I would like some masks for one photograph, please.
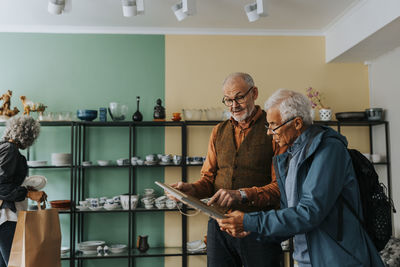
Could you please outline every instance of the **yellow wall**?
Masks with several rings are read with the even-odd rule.
[[[359,111],[369,107],[369,95],[367,67],[361,64],[325,64],[325,37],[278,37],[270,36],[266,37],[250,36],[195,36],[169,35],[165,38],[166,46],[165,50],[166,62],[166,88],[165,95],[167,115],[171,116],[172,112],[178,112],[183,108],[200,108],[223,107],[221,85],[222,81],[229,73],[239,71],[251,73],[259,90],[259,98],[256,103],[262,106],[269,95],[279,88],[285,88],[303,92],[309,86],[315,87],[325,95],[326,103],[332,108],[334,113],[342,111]],[[192,127],[188,130],[189,134],[188,155],[205,155],[211,127]],[[180,246],[180,215],[172,213],[165,213],[165,238],[166,246]],[[368,145],[367,129],[362,129],[360,134],[360,128],[350,128],[343,131],[348,138],[352,147],[356,147],[365,152]],[[201,214],[189,219],[189,240],[202,239],[207,227],[207,218]],[[178,129],[166,129],[165,153],[180,153],[180,134]],[[171,183],[181,179],[179,170],[166,169],[165,176],[165,182]],[[189,257],[190,267],[206,266],[206,257]],[[200,167],[189,167],[189,181],[196,181],[199,177]],[[180,266],[180,259],[167,258],[164,266]]]

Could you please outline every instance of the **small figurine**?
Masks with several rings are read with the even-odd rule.
[[[26,98],[26,96],[21,96],[20,98],[22,102],[24,109],[24,113],[22,114],[26,115],[25,114],[29,116],[30,114],[30,112],[37,112],[42,113],[48,107],[41,103],[33,103],[32,101],[28,101]]]
[[[6,118],[16,115],[19,111],[18,108],[14,107],[15,108],[11,110],[11,102],[12,92],[11,90],[7,90],[7,91],[5,94],[1,95],[0,100],[3,100],[3,103],[1,107],[0,108],[0,115],[5,116],[6,116]]]
[[[154,121],[165,121],[165,108],[160,104],[162,104],[162,100],[161,99],[157,99],[157,104],[154,108],[154,116],[153,114]]]
[[[132,119],[134,121],[142,121],[143,119],[143,117],[139,110],[139,108],[140,96],[137,96],[137,111],[133,114]]]

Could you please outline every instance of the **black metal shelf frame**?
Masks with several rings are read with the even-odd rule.
[[[104,210],[98,211],[83,211],[77,210],[75,206],[78,201],[84,197],[85,171],[92,168],[128,168],[129,194],[135,192],[136,171],[138,168],[181,167],[182,182],[187,182],[187,166],[202,166],[200,165],[187,165],[185,159],[187,152],[187,127],[196,126],[214,126],[221,121],[200,121],[156,122],[148,121],[142,122],[41,122],[41,126],[57,127],[58,126],[67,126],[71,128],[71,144],[72,164],[69,166],[50,166],[30,167],[30,169],[70,169],[71,203],[70,210],[60,211],[60,214],[67,214],[71,216],[70,231],[70,246],[71,252],[62,256],[62,260],[68,260],[70,263],[70,267],[75,267],[76,261],[78,267],[83,266],[83,260],[92,259],[127,258],[129,267],[133,267],[135,264],[134,258],[139,257],[155,257],[178,256],[182,256],[182,266],[186,267],[188,262],[187,257],[193,255],[206,255],[206,253],[182,253],[187,250],[186,244],[187,240],[187,218],[182,215],[182,247],[176,248],[151,248],[148,253],[138,253],[136,249],[131,249],[135,243],[135,212],[159,212],[178,211],[175,209],[139,209],[119,210],[108,211]],[[85,160],[86,148],[86,131],[87,127],[125,127],[129,128],[129,160],[134,153],[136,146],[136,131],[137,127],[181,127],[181,147],[182,161],[181,165],[174,165],[134,166],[130,165],[122,166],[113,165],[109,166],[82,166],[81,163]],[[85,214],[96,213],[108,213],[113,214],[116,212],[128,212],[128,248],[130,248],[126,254],[118,254],[107,256],[92,256],[83,255],[76,250],[76,244],[82,241],[84,230],[83,225]],[[342,127],[351,126],[364,126],[369,127],[370,153],[373,154],[373,140],[372,127],[379,125],[383,125],[385,129],[386,161],[384,162],[374,163],[374,165],[382,165],[386,166],[387,172],[388,193],[391,198],[391,184],[389,134],[388,122],[384,121],[350,121],[346,122],[334,121],[314,121],[314,123],[324,125],[337,127],[337,131],[340,133]],[[184,205],[183,211],[191,210]],[[284,251],[292,253],[292,249]],[[291,262],[290,263],[293,267],[293,261],[290,256]],[[29,159],[29,149],[26,157]],[[5,123],[0,123],[1,127]]]

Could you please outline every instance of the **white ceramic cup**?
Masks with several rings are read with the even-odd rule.
[[[382,159],[380,154],[373,154],[371,155],[372,161],[372,162],[376,163],[381,162]]]
[[[149,195],[154,193],[154,189],[150,188],[148,188],[144,189],[144,191],[145,195]]]

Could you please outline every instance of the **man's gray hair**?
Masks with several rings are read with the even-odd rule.
[[[311,115],[312,109],[310,100],[304,95],[300,93],[293,91],[285,89],[280,89],[273,94],[269,98],[265,103],[265,109],[268,113],[268,109],[275,107],[279,110],[281,115],[282,121],[286,121],[295,117],[301,117],[305,125],[310,125],[314,122]]]
[[[20,148],[24,149],[31,146],[37,138],[40,132],[40,123],[33,118],[29,116],[17,116],[11,118],[7,121],[5,130],[2,138],[6,141],[13,140]]]
[[[227,76],[223,82],[223,87],[229,81],[235,78],[242,78],[249,87],[249,88],[254,86],[254,81],[252,77],[249,74],[241,72],[234,72],[236,73],[231,73],[231,74]]]

